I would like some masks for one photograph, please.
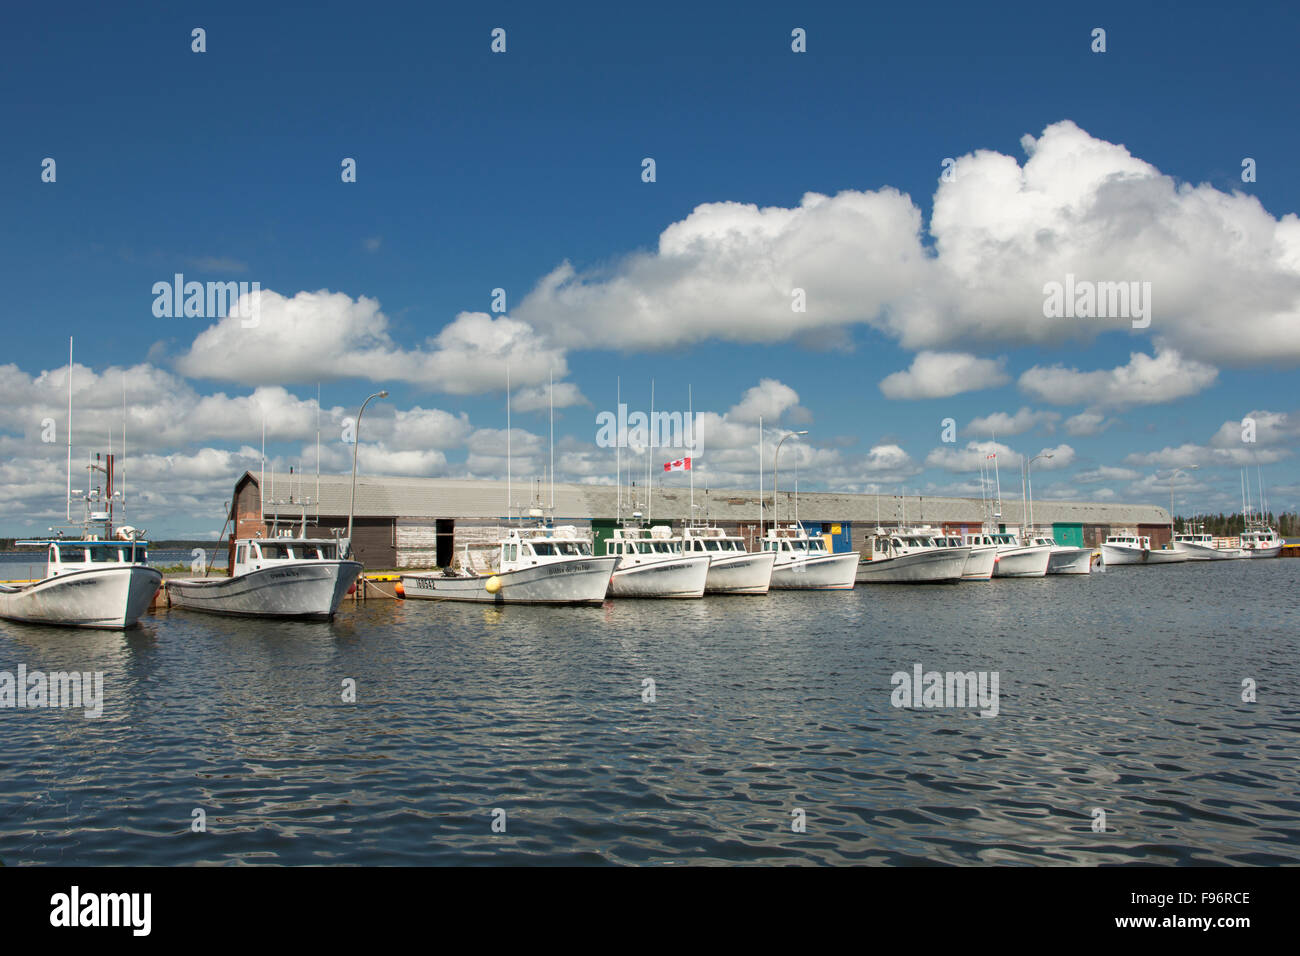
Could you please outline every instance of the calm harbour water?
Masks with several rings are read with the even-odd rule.
[[[0,669],[104,671],[105,714],[86,720],[81,711],[0,709],[0,859],[6,864],[375,864],[768,863],[1271,864],[1300,862],[1299,560],[1280,559],[1113,569],[1103,574],[935,587],[860,586],[853,591],[665,602],[618,601],[593,609],[504,608],[393,601],[347,604],[333,624],[249,622],[162,610],[126,634],[38,628],[0,622]],[[891,707],[891,675],[920,663],[928,670],[997,671],[1001,713],[986,720],[967,710],[908,710]],[[1242,678],[1258,681],[1258,702],[1241,701]],[[340,700],[343,679],[356,680],[356,704]],[[1106,810],[1107,833],[1092,832],[1093,808]],[[195,808],[207,813],[207,833],[190,832]],[[492,832],[493,808],[505,810],[506,833]],[[793,809],[806,813],[806,833],[791,832]],[[642,701],[645,678],[655,681],[655,702]]]

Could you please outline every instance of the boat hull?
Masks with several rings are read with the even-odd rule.
[[[471,576],[428,574],[401,575],[405,599],[441,600],[491,604],[598,605],[604,602],[617,560],[616,556],[574,558],[492,575]],[[488,582],[495,578],[500,586],[495,593],[487,591]]]
[[[1047,546],[1015,548],[998,551],[994,573],[994,577],[1042,577],[1046,575],[1051,555],[1051,548]]]
[[[293,564],[279,564],[232,577],[174,579],[166,582],[166,591],[169,605],[181,609],[228,616],[321,620],[332,619],[347,592],[355,583],[364,566],[355,561],[305,561]]]
[[[1085,575],[1091,573],[1092,550],[1084,548],[1062,547],[1051,552],[1048,567],[1048,574],[1076,574]]]
[[[816,557],[800,558],[779,556],[773,568],[770,587],[774,589],[803,590],[848,590],[854,587],[856,579],[856,571],[860,556],[857,551]]]
[[[671,598],[694,599],[703,597],[710,568],[710,558],[706,555],[676,557],[618,568],[612,572],[607,596],[615,598]]]
[[[1148,552],[1145,564],[1163,564],[1182,563],[1188,561],[1189,559],[1187,554],[1173,549],[1153,549]]]
[[[1101,547],[1103,563],[1107,566],[1138,564],[1145,563],[1148,552],[1142,549],[1115,546],[1104,544]]]
[[[1227,560],[1237,559],[1247,556],[1240,548],[1221,548],[1188,542],[1175,542],[1175,549],[1186,554],[1190,561]]]
[[[1256,558],[1271,558],[1279,556],[1283,545],[1279,542],[1278,544],[1261,547],[1251,547],[1247,546],[1242,548],[1245,557]]]
[[[28,585],[0,589],[0,618],[28,623],[104,629],[124,629],[134,626],[150,605],[162,582],[162,574],[144,565],[122,565],[66,573]]]
[[[991,580],[995,569],[997,556],[997,551],[995,547],[989,547],[972,548],[969,557],[966,559],[961,577],[962,580]]]
[[[776,556],[775,552],[755,552],[712,556],[707,576],[705,590],[709,594],[760,595],[767,594],[770,588]]]
[[[856,581],[860,583],[954,583],[961,580],[969,555],[968,548],[944,548],[905,554],[892,557],[860,562],[856,569]]]

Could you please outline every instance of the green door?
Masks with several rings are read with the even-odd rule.
[[[1058,544],[1066,546],[1080,547],[1084,546],[1083,527],[1082,523],[1062,522],[1053,524],[1053,536]]]
[[[612,537],[614,529],[619,525],[614,519],[592,519],[591,526],[593,537],[593,550],[595,555],[602,556],[606,555],[605,542]]]

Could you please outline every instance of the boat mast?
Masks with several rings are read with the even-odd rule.
[[[651,388],[650,417],[649,422],[650,430],[649,441],[647,445],[647,523],[652,523],[653,517],[653,480],[654,476],[653,465],[654,454],[653,449],[657,447],[655,439],[657,431],[654,414],[654,397],[655,383],[652,377]]]
[[[759,535],[761,539],[764,533],[763,494],[763,437],[762,416],[760,415],[758,420],[759,436],[759,529]]]
[[[123,398],[123,420],[122,453],[123,464],[122,468],[121,491],[122,510],[125,514],[125,503],[126,499],[124,469],[124,464],[127,454],[127,407],[126,378],[124,372],[122,376]]]
[[[616,453],[616,523],[621,523],[621,446],[624,439],[623,430],[621,398],[621,376],[617,376],[616,381],[615,437]]]
[[[1002,514],[1002,505],[1000,485],[1000,475],[996,450],[996,436],[995,432],[991,432],[994,449],[992,455],[994,462],[996,490],[996,509],[994,513],[994,524],[999,526],[996,530],[1000,530]]]
[[[65,510],[67,522],[71,525],[71,467],[72,445],[72,386],[73,364],[73,337],[69,338],[68,391],[67,442],[67,497]]]
[[[319,535],[320,495],[320,416],[321,394],[320,384],[318,381],[316,444],[316,453],[315,457],[316,477],[315,512],[317,532]]]
[[[506,377],[507,409],[507,499],[506,519],[508,523],[511,518],[512,508],[511,440],[510,431],[511,427],[510,414],[510,365],[507,361]]]
[[[794,522],[797,528],[801,528],[798,516],[798,460],[799,456],[796,449],[794,468]]]
[[[1026,458],[1022,452],[1021,457],[1022,487],[1022,499],[1021,534],[1022,538],[1027,532],[1028,511],[1026,495]]]
[[[549,397],[550,435],[550,507],[552,512],[551,516],[554,520],[555,496],[554,469],[554,422],[553,399],[553,368],[550,373]]]
[[[1268,520],[1268,512],[1263,490],[1262,477],[1258,460],[1257,461],[1257,485],[1259,494],[1260,506],[1260,525],[1266,525]]]
[[[694,451],[693,395],[692,386],[688,383],[688,411],[687,426],[689,430],[690,440],[689,447],[691,455],[690,467],[687,469],[690,473],[690,511],[688,524],[694,524],[695,512],[693,493]]]

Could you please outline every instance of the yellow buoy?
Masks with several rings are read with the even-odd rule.
[[[498,576],[492,576],[487,581],[485,585],[485,590],[490,594],[497,594],[501,588],[501,582]]]

